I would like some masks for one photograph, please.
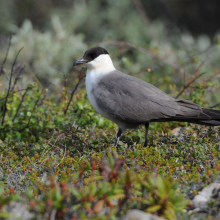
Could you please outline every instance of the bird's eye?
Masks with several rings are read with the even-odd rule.
[[[99,53],[92,53],[91,56],[92,59],[94,59],[99,56]]]

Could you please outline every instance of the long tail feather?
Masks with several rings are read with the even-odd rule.
[[[197,115],[193,117],[189,114],[185,115],[178,115],[168,118],[152,120],[152,121],[157,122],[170,121],[174,121],[187,122],[201,125],[212,126],[220,126],[220,110],[207,109],[201,108],[200,113]],[[190,106],[191,108],[190,104],[187,103],[188,107]],[[186,107],[185,105],[184,107]]]

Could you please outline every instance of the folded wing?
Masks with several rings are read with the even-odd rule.
[[[185,121],[199,124],[212,125],[220,125],[220,111],[216,110],[203,109],[201,106],[186,100],[177,100],[171,97],[152,85],[146,82],[134,77],[125,74],[116,70],[101,78],[94,87],[93,91],[97,105],[111,116],[127,123],[140,123],[140,124],[152,121]]]

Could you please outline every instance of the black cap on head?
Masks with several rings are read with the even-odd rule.
[[[100,55],[104,54],[108,54],[108,53],[104,48],[100,47],[96,46],[98,47],[93,47],[87,50],[84,54],[83,58],[89,62],[93,60],[99,56]]]
[[[97,46],[98,47],[93,47],[87,50],[84,54],[83,58],[80,59],[74,62],[73,66],[79,65],[85,63],[87,63],[93,60],[99,56],[100,55],[105,54],[109,54],[104,48]]]

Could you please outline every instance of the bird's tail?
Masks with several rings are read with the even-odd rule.
[[[192,123],[209,126],[220,126],[220,110],[210,109],[203,108],[200,106],[190,101],[186,100],[178,100],[178,104],[181,106],[182,116],[183,117],[180,116],[178,121],[180,121]]]
[[[211,126],[220,126],[220,110],[206,109],[203,108],[202,111],[201,115],[198,119],[193,122],[190,123],[192,123],[204,125]],[[204,119],[202,119],[203,115],[205,116]]]
[[[200,114],[193,117],[191,116],[175,116],[170,118],[170,121],[174,121],[187,122],[201,125],[210,126],[220,126],[220,110],[215,110],[202,108]]]
[[[220,110],[209,109],[203,108],[200,106],[192,102],[185,100],[178,100],[177,102],[180,107],[180,108],[177,114],[174,116],[167,117],[163,119],[159,118],[161,119],[151,120],[155,122],[158,121],[176,121],[193,123],[202,125],[211,126],[220,126]]]

